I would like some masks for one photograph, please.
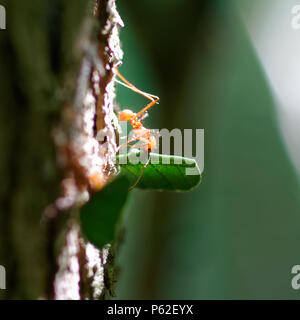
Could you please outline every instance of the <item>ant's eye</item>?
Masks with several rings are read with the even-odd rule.
[[[135,114],[134,112],[128,109],[124,109],[126,110],[121,110],[123,111],[119,112],[119,120],[124,121],[130,121],[133,117]]]

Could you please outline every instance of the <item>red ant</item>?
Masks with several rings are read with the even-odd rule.
[[[136,113],[129,109],[125,109],[119,112],[118,116],[119,120],[124,121],[130,122],[133,129],[133,133],[134,137],[123,145],[119,146],[119,151],[121,147],[127,146],[133,148],[143,148],[145,152],[149,153],[156,148],[156,138],[152,134],[151,130],[143,126],[142,121],[148,116],[147,111],[153,106],[158,103],[159,97],[153,95],[145,92],[137,88],[127,80],[121,75],[117,68],[115,68],[117,76],[124,82],[116,80],[116,82],[145,97],[151,101],[148,105],[143,108],[140,112]],[[139,177],[131,189],[137,185],[141,178],[145,169],[148,165],[150,161],[150,155],[147,161],[143,168]],[[138,140],[144,143],[133,146],[129,144]]]

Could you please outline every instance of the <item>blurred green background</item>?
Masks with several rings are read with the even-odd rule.
[[[288,32],[296,32],[290,28],[290,9],[294,1],[244,0],[229,1],[217,0],[118,0],[118,8],[126,26],[121,33],[124,61],[120,71],[139,88],[160,96],[161,104],[151,109],[149,118],[144,122],[151,128],[205,128],[205,166],[202,184],[195,190],[187,194],[146,192],[136,190],[132,192],[126,214],[126,235],[118,259],[121,271],[117,292],[117,299],[282,299],[300,298],[300,293],[291,287],[291,267],[300,263],[300,209],[299,182],[295,164],[300,161],[293,156],[293,145],[287,148],[288,141],[282,132],[277,98],[268,75],[253,42],[254,34],[246,28],[247,21],[260,30],[264,25],[255,23],[271,12],[279,1],[284,7],[280,13]],[[130,107],[138,111],[146,103],[145,99],[119,86],[117,95],[120,108]],[[278,37],[274,50],[280,50],[282,39]]]

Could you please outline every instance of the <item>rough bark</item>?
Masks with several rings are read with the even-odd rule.
[[[35,299],[39,298],[56,299],[95,299],[108,297],[110,281],[105,281],[105,263],[110,254],[108,247],[100,251],[85,240],[81,233],[78,218],[80,206],[87,202],[94,190],[102,189],[114,172],[113,158],[116,152],[116,139],[117,123],[114,112],[114,75],[113,66],[122,60],[122,52],[119,44],[118,31],[122,23],[115,7],[115,0],[77,1],[61,0],[10,0],[3,3],[7,12],[7,30],[0,32],[0,94],[1,98],[0,119],[0,174],[2,182],[0,190],[0,265],[6,266],[7,290],[0,291],[0,298]]]

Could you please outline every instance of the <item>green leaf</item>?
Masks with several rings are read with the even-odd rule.
[[[101,248],[105,245],[112,242],[115,237],[116,229],[120,215],[125,204],[128,194],[128,190],[130,186],[129,182],[126,176],[120,174],[110,183],[103,189],[100,192],[96,193],[86,205],[82,207],[80,214],[81,223],[83,232],[90,242],[91,242],[99,248]]]
[[[187,158],[175,156],[163,155],[151,153],[150,156],[151,160],[143,173],[142,177],[136,187],[142,189],[146,189],[164,191],[190,191],[201,183],[201,174],[199,169],[195,160]],[[142,171],[145,162],[136,164],[132,163],[132,156],[136,158],[140,156],[140,151],[133,151],[129,153],[117,156],[117,160],[121,168],[121,172],[125,174],[131,182],[131,185],[134,185],[138,179]],[[187,170],[192,170],[192,174],[187,174]]]

